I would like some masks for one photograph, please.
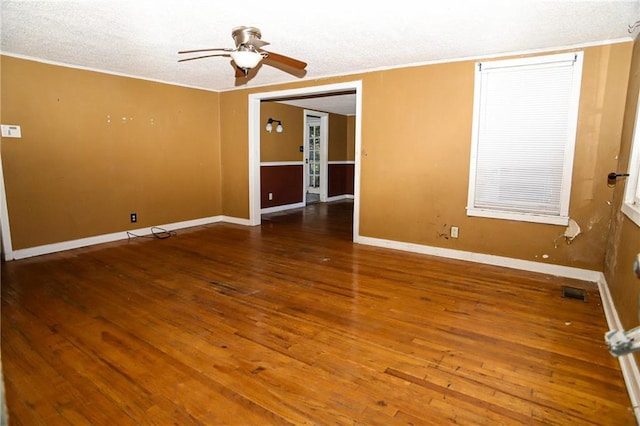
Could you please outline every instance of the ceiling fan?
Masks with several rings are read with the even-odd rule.
[[[250,70],[257,70],[263,63],[277,68],[294,75],[301,77],[306,74],[305,69],[307,65],[305,62],[279,54],[262,50],[262,47],[271,43],[261,40],[261,33],[259,29],[255,27],[240,26],[232,29],[232,36],[236,44],[236,48],[211,48],[179,51],[178,54],[188,54],[217,51],[222,52],[181,59],[177,62],[187,61],[218,56],[231,57],[231,62],[235,70],[235,77],[249,77]]]

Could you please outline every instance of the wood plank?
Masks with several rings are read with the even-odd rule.
[[[607,327],[594,283],[353,244],[351,240],[352,202],[342,201],[264,216],[262,227],[216,224],[182,230],[169,239],[134,239],[2,264],[2,356],[11,424],[143,424],[440,424],[447,421],[465,424],[636,424],[617,360],[609,354],[602,338]],[[586,289],[587,302],[560,298],[562,284]]]

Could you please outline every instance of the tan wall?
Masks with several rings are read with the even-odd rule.
[[[605,178],[610,169],[615,168],[622,123],[630,58],[631,43],[586,48],[570,211],[570,215],[581,227],[584,232],[569,245],[559,239],[565,228],[557,226],[491,219],[466,217],[465,210],[467,195],[473,97],[473,62],[463,62],[379,73],[374,85],[365,80],[363,91],[368,96],[363,101],[363,133],[361,233],[374,237],[463,250],[597,270],[602,270],[611,208],[607,203],[612,195]],[[460,239],[446,239],[450,225],[460,226]],[[386,100],[382,102],[371,102],[370,98]]]
[[[304,154],[298,148],[304,144],[304,112],[301,108],[284,104],[272,102],[261,102],[261,142],[260,146],[261,150],[261,162],[289,161],[303,161]],[[276,120],[282,121],[283,127],[283,133],[276,133],[274,124],[272,133],[267,132],[265,128],[267,121],[270,117]]]
[[[221,189],[223,214],[227,216],[249,219],[248,142],[247,128],[248,118],[248,96],[250,92],[246,89],[220,93],[220,120],[222,124],[220,136],[221,150],[221,172],[222,184]]]
[[[625,180],[620,180],[615,189],[615,199],[613,205],[614,213],[606,258],[605,275],[617,311],[623,325],[627,329],[635,327],[639,324],[638,299],[640,292],[640,281],[634,275],[632,266],[636,254],[640,252],[640,227],[626,217],[620,210],[625,186]],[[627,107],[625,112],[623,132],[618,167],[612,171],[626,172],[629,159],[638,106],[638,97],[640,90],[640,41],[636,40],[633,50],[633,58],[627,98]],[[640,363],[640,355],[636,353],[636,358]]]
[[[631,56],[632,42],[586,48],[570,215],[582,227],[582,233],[569,245],[561,239],[565,227],[466,216],[466,207],[472,119],[474,60],[384,71],[256,89],[221,93],[223,117],[228,110],[222,137],[223,167],[223,202],[225,213],[248,218],[248,191],[246,163],[246,134],[247,94],[260,91],[288,89],[348,81],[363,80],[360,233],[367,236],[602,271],[611,209],[612,190],[606,186],[606,174],[616,168]],[[446,238],[451,224],[460,227],[460,239]],[[226,165],[240,163],[244,166],[233,170]],[[227,182],[233,182],[233,191],[227,187]]]
[[[40,63],[1,56],[1,122],[22,126],[22,139],[2,139],[1,150],[13,248],[19,249],[139,228],[213,216],[222,213],[220,193],[219,94],[210,92]],[[138,212],[138,224],[130,224],[130,212]]]
[[[348,157],[347,148],[348,147],[347,143],[348,137],[347,116],[336,114],[329,114],[328,145],[328,161],[346,161]]]

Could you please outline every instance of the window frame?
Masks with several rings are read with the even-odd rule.
[[[582,81],[583,51],[573,52],[476,63],[475,75],[472,139],[471,148],[467,215],[472,216],[549,224],[566,226],[569,222],[569,209],[576,141],[580,96]],[[476,192],[478,148],[480,133],[480,127],[484,118],[481,108],[485,99],[482,92],[482,70],[498,69],[502,71],[506,69],[521,70],[525,67],[535,67],[555,63],[565,63],[573,60],[571,88],[571,94],[568,111],[568,125],[564,151],[563,170],[560,188],[560,208],[558,214],[546,214],[538,212],[481,207],[475,207]]]
[[[623,200],[621,208],[622,212],[632,221],[637,225],[640,226],[640,137],[640,94],[639,94],[631,146],[627,172],[629,175],[626,179]]]

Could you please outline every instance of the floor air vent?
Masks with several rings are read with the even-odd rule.
[[[562,289],[562,297],[565,298],[580,300],[584,302],[586,302],[586,290],[578,288],[563,286]]]

